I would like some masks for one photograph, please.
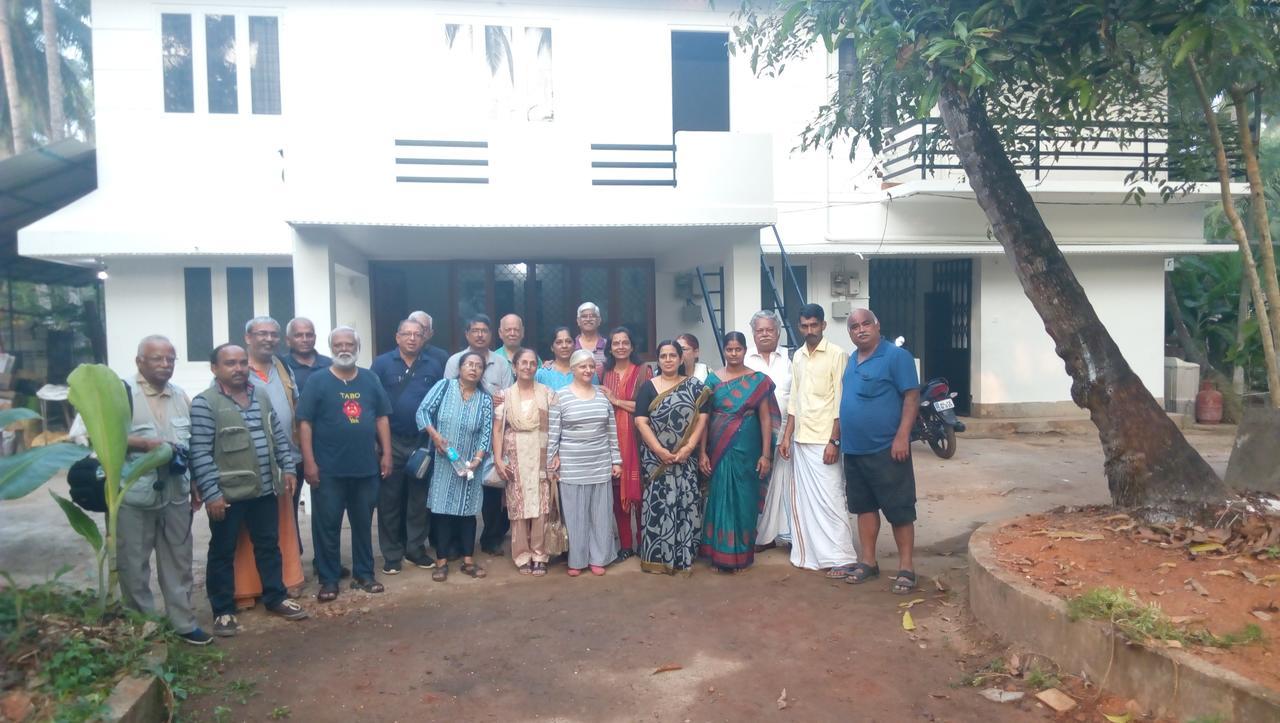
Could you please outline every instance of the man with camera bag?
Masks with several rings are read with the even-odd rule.
[[[170,382],[174,370],[175,350],[168,338],[154,334],[140,341],[135,361],[139,372],[131,391],[133,413],[128,441],[131,458],[168,443],[175,450],[170,464],[142,477],[128,490],[119,509],[117,521],[117,563],[123,603],[147,614],[157,611],[151,588],[151,556],[155,555],[160,591],[165,603],[165,612],[179,637],[194,645],[207,645],[213,638],[197,626],[191,603],[193,581],[192,524],[193,512],[200,504],[198,495],[194,497],[186,465],[186,451],[190,436],[190,399],[184,391]]]

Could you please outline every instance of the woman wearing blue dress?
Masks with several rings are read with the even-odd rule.
[[[485,366],[484,359],[477,352],[467,352],[459,360],[459,378],[440,381],[430,390],[419,407],[416,417],[418,427],[430,437],[436,450],[428,497],[436,548],[437,564],[432,577],[437,582],[446,581],[449,571],[448,560],[462,558],[461,572],[475,578],[484,578],[487,572],[473,560],[476,531],[476,514],[480,511],[482,499],[481,472],[484,460],[491,447],[494,405],[492,397],[479,385]],[[448,449],[454,449],[465,468],[466,475],[459,475],[449,458]]]

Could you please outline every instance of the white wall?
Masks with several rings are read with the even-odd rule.
[[[254,268],[254,315],[269,314],[267,278],[267,267],[289,266],[290,260],[285,257],[207,257],[196,260],[169,257],[132,259],[128,264],[115,264],[110,267],[110,277],[104,284],[107,319],[106,329],[108,362],[111,368],[126,379],[136,375],[135,357],[138,342],[149,334],[161,334],[170,338],[178,355],[173,381],[193,394],[205,388],[212,378],[207,360],[188,360],[184,268],[192,265],[211,268],[213,342],[215,346],[226,341],[243,342],[243,329],[228,329],[226,268],[230,266]],[[279,319],[282,326],[289,320]]]
[[[1070,381],[1039,316],[1035,311],[1003,256],[981,257],[975,293],[980,302],[975,307],[974,325],[982,330],[974,359],[973,400],[975,404],[1000,404],[1030,402],[1070,402]],[[1074,255],[1067,258],[1103,322],[1132,368],[1156,398],[1163,397],[1163,349],[1164,307],[1162,258],[1150,256]]]

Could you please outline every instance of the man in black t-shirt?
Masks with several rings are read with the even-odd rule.
[[[347,514],[351,528],[353,580],[350,587],[373,593],[382,592],[383,586],[375,580],[371,528],[380,480],[391,472],[390,401],[379,379],[371,371],[355,366],[360,344],[357,332],[349,327],[339,327],[330,332],[329,345],[334,355],[332,366],[311,376],[296,407],[305,480],[312,486],[313,514],[312,532],[316,566],[320,580],[319,601],[327,602],[337,598],[340,573],[340,544],[343,513]]]

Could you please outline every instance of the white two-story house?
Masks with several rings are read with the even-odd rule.
[[[580,301],[599,303],[607,326],[627,325],[649,354],[657,340],[691,330],[703,339],[704,359],[716,363],[714,329],[742,329],[756,309],[781,303],[793,319],[801,298],[827,308],[830,338],[849,348],[844,321],[852,307],[872,305],[889,336],[904,335],[928,374],[950,376],[966,412],[990,415],[1058,414],[1071,408],[1068,378],[955,164],[930,143],[943,130],[930,121],[904,126],[884,154],[795,152],[800,131],[834,87],[839,58],[819,50],[777,78],[756,78],[741,55],[729,52],[734,8],[701,0],[437,1],[241,0],[234,4],[97,0],[93,7],[98,190],[19,232],[20,254],[104,266],[109,364],[127,374],[140,337],[160,332],[173,338],[180,358],[176,381],[196,390],[208,382],[208,351],[223,341],[240,339],[244,322],[257,314],[312,317],[320,331],[344,323],[366,338],[363,361],[392,346],[396,322],[412,309],[426,309],[435,319],[437,345],[458,347],[463,317],[478,312],[523,315],[529,342],[544,352],[556,326],[571,324]],[[1193,193],[1168,204],[1122,205],[1125,172],[1108,168],[1138,163],[1127,150],[1108,156],[1036,158],[1025,174],[1054,233],[1129,361],[1158,397],[1162,390],[1165,257],[1206,250],[1200,218],[1211,195]]]

